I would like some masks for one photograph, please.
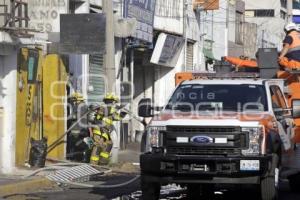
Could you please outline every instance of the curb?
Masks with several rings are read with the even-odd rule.
[[[0,200],[1,198],[1,197],[13,194],[22,194],[36,192],[43,189],[51,189],[56,188],[56,184],[45,178],[35,178],[37,179],[27,180],[20,180],[17,182],[4,185],[1,185],[0,190]]]

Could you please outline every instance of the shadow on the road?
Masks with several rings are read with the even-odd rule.
[[[110,185],[113,187],[109,188],[101,188],[101,184],[97,189],[97,187],[90,191],[90,193],[94,194],[98,194],[102,196],[106,199],[113,199],[119,197],[124,197],[120,199],[127,199],[126,196],[130,197],[130,194],[138,190],[140,190],[140,180],[138,179],[131,183],[122,187],[118,187],[114,188],[113,186],[117,184],[124,183],[136,177],[132,174],[123,173],[120,173],[109,176],[101,176],[97,179],[93,181],[97,181],[104,182],[104,186]]]
[[[8,195],[0,197],[0,199],[3,198],[1,199],[10,200],[10,199],[14,200],[18,199],[19,200],[42,200],[38,195],[32,194],[12,194]]]
[[[101,188],[80,188],[67,187],[62,191],[31,194],[28,196],[21,196],[24,194],[16,194],[11,196],[7,196],[5,199],[24,199],[20,197],[31,197],[29,198],[23,198],[26,199],[37,200],[41,199],[46,200],[61,200],[59,199],[68,200],[80,199],[85,200],[105,200],[109,199],[128,200],[139,200],[141,196],[140,187],[140,182],[138,178],[137,180],[123,187]],[[227,187],[226,190],[223,188],[216,188],[215,193],[211,199],[216,200],[259,200],[259,191],[255,188],[238,186],[240,187]],[[111,176],[100,177],[98,184],[102,184],[109,185],[114,185],[118,184],[123,183],[135,177],[135,174],[114,174]],[[289,185],[287,181],[280,184],[279,193],[279,200],[300,200],[300,194],[290,192]],[[161,199],[168,200],[173,200],[178,199],[182,200],[186,199],[186,194],[181,190],[180,192],[172,194],[173,195],[163,194],[161,195]],[[198,200],[208,200],[210,199],[204,198],[199,196]]]

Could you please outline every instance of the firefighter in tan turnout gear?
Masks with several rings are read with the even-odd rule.
[[[108,164],[110,159],[110,154],[113,144],[111,139],[111,135],[110,135],[114,128],[113,121],[121,121],[125,117],[127,113],[119,110],[117,103],[119,102],[119,98],[113,94],[109,93],[103,98],[104,104],[96,108],[95,112],[91,113],[92,116],[89,118],[92,125],[91,131],[94,142],[92,149],[92,155],[91,153],[90,163],[95,165],[100,164]]]

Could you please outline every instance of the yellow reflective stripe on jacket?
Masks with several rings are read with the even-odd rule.
[[[114,121],[121,121],[122,119],[122,118],[117,111],[118,110],[114,108],[116,107],[111,107],[110,114],[112,117]]]
[[[90,159],[93,161],[99,161],[100,157],[99,159],[99,156],[92,156]]]
[[[114,121],[121,121],[122,119],[122,117],[118,114],[120,113],[114,113],[113,116]]]
[[[113,125],[113,120],[112,120],[108,118],[103,118],[103,122],[104,122],[108,125]]]
[[[101,134],[100,130],[96,129],[93,129],[93,133],[101,136]]]
[[[116,111],[115,107],[111,107],[110,112],[110,114],[114,114]]]
[[[103,133],[101,136],[105,138],[107,140],[109,140],[109,135],[107,133]]]
[[[100,156],[104,158],[109,158],[109,153],[107,152],[102,152],[101,151]]]

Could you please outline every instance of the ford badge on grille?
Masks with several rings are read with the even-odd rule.
[[[202,144],[209,144],[213,143],[213,138],[206,136],[195,136],[191,138],[191,140],[193,143]]]

